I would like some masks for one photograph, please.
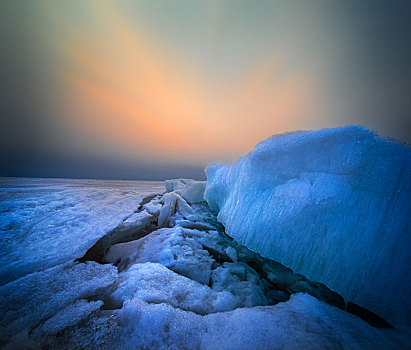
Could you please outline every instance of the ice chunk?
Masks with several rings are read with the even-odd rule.
[[[146,211],[150,214],[154,216],[158,216],[162,207],[162,204],[157,202],[151,201],[150,202],[146,204],[143,206]]]
[[[196,236],[200,237],[207,234],[196,230],[184,229],[180,227],[166,228],[157,230],[138,240],[130,242],[117,244],[111,247],[107,253],[105,258],[105,262],[116,263],[120,261],[119,265],[120,269],[125,269],[136,263],[154,262],[159,263],[180,274],[206,285],[209,283],[213,260],[209,255],[200,242],[193,238]]]
[[[241,301],[240,306],[245,307],[250,307],[268,304],[263,292],[257,284],[259,277],[257,273],[252,268],[245,264],[241,263],[224,263],[223,266],[219,267],[212,271],[211,278],[212,284],[212,288],[217,291],[229,291]]]
[[[181,179],[175,179],[165,180],[165,184],[166,192],[170,192],[178,190],[183,188],[188,184],[196,181],[192,179],[185,179],[179,178]]]
[[[197,203],[203,201],[205,201],[204,200],[205,181],[195,181],[188,183],[186,186],[179,190],[180,195],[189,203]]]
[[[158,225],[161,227],[167,226],[172,215],[175,213],[176,209],[176,204],[177,198],[175,194],[173,193],[167,193],[163,196],[164,204],[160,211],[158,221]]]
[[[174,307],[204,315],[210,313],[231,310],[235,309],[239,304],[235,297],[230,293],[226,291],[218,292],[213,290],[208,287],[178,274],[157,263],[143,263],[131,265],[130,269],[120,274],[120,282],[118,288],[111,296],[114,304],[120,306],[127,300],[134,298],[138,298],[150,303],[168,303]]]
[[[58,332],[63,330],[68,327],[73,326],[77,324],[82,320],[89,316],[92,313],[100,308],[104,304],[101,300],[89,302],[85,300],[79,300],[61,310],[55,315],[42,324],[38,331],[42,333],[49,334],[55,334]]]
[[[408,276],[411,250],[411,151],[409,147],[379,137],[365,128],[353,126],[312,132],[296,132],[274,136],[260,143],[247,155],[230,165],[214,164],[206,169],[207,183],[205,198],[211,207],[218,212],[218,219],[225,227],[228,234],[247,247],[279,262],[306,276],[312,280],[321,282],[350,300],[380,315],[393,324],[411,323],[411,280]]]
[[[231,258],[233,262],[237,262],[238,256],[237,258],[237,253],[236,249],[230,246],[225,249],[226,254]]]
[[[180,194],[182,198],[183,198],[189,203],[196,203],[204,201],[204,197],[205,181],[198,181],[191,179],[173,179],[169,180],[165,181],[166,192],[174,192]]]
[[[110,265],[102,265],[92,262],[77,264],[69,263],[25,276],[5,285],[0,288],[0,339],[5,339],[27,328],[31,328],[55,315],[62,309],[68,307],[78,299],[85,298],[95,294],[97,290],[106,288],[115,282],[117,275],[117,269]],[[64,317],[60,314],[54,319],[60,323]],[[67,312],[74,317],[71,308]],[[66,322],[71,322],[69,317]]]
[[[171,193],[166,193],[163,197],[164,202],[164,206],[161,208],[158,220],[158,225],[161,227],[168,226],[171,216],[177,212],[183,217],[189,217],[195,214],[192,209],[187,203],[180,195],[175,192],[169,192]]]
[[[215,230],[215,227],[207,223],[203,222],[195,222],[187,220],[182,219],[178,219],[174,222],[176,226],[180,226],[186,228],[198,230]]]
[[[177,204],[176,209],[177,211],[182,217],[187,218],[195,218],[195,214],[192,208],[191,207],[180,195],[176,194],[177,200]]]
[[[153,215],[149,214],[145,209],[143,211],[136,213],[135,213],[130,216],[116,229],[119,233],[123,234],[127,234],[135,232],[142,230],[147,227],[150,223],[152,223],[154,219]]]

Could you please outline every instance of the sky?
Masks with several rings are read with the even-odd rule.
[[[297,130],[309,130],[353,124],[369,127],[378,133],[407,143],[411,142],[411,7],[410,1],[348,1],[178,0],[129,1],[81,0],[1,0],[0,5],[0,94],[1,128],[0,151],[2,176],[79,177],[155,180],[181,176],[203,178],[203,169],[208,163],[232,161],[251,150],[256,143],[274,134]]]

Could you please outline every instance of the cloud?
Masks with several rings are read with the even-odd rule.
[[[271,54],[254,67],[239,73],[236,79],[227,81],[217,76],[207,76],[201,67],[184,66],[176,53],[171,50],[157,38],[144,32],[133,23],[129,22],[115,6],[101,2],[92,10],[96,20],[96,37],[83,35],[80,30],[77,34],[72,30],[69,41],[62,43],[62,48],[69,59],[67,67],[62,74],[67,86],[63,89],[62,103],[65,107],[67,121],[72,127],[88,131],[91,137],[96,134],[108,142],[141,152],[140,156],[162,159],[179,159],[204,162],[214,158],[230,158],[248,150],[254,144],[271,133],[285,131],[297,125],[296,119],[303,113],[308,116],[314,86],[309,75],[303,72],[281,72],[274,58],[280,54]]]

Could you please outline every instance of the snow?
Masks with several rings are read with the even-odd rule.
[[[411,280],[408,276],[411,253],[411,152],[409,147],[377,136],[372,132],[362,127],[352,126],[309,132],[296,132],[273,136],[258,144],[250,153],[231,164],[213,164],[206,169],[207,181],[205,198],[212,209],[218,212],[218,220],[225,226],[226,232],[238,242],[293,269],[312,280],[322,282],[349,300],[373,311],[395,325],[411,323]]]
[[[137,209],[142,199],[147,193],[160,192],[164,191],[164,184],[159,182],[106,181],[90,180],[42,179],[7,178],[0,178],[0,286],[27,274],[61,264],[80,257],[101,237],[119,225]]]

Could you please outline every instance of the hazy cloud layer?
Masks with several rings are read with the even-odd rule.
[[[411,143],[411,4],[400,1],[237,1],[232,0],[203,2],[183,1],[58,1],[19,2],[6,0],[0,3],[0,64],[1,150],[3,175],[22,175],[94,177],[142,178],[142,169],[152,169],[146,175],[157,179],[177,175],[172,164],[186,164],[186,174],[202,174],[201,168],[209,162],[231,160],[248,151],[259,141],[273,134],[298,129],[313,129],[360,123],[381,133]]]

